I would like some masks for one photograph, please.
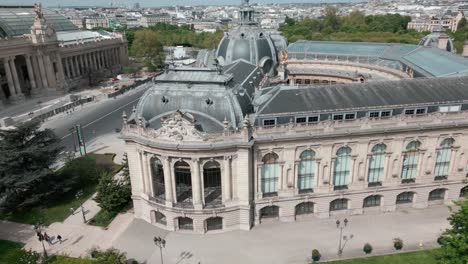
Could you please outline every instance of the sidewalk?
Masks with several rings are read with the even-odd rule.
[[[164,250],[164,263],[197,264],[237,264],[241,263],[250,264],[306,264],[310,259],[312,249],[317,248],[322,255],[322,260],[337,259],[339,232],[335,225],[336,218],[324,219],[310,218],[292,223],[269,223],[256,226],[251,231],[234,231],[216,234],[215,233],[202,235],[179,232],[166,232],[142,220],[134,220],[115,242],[113,246],[127,253],[127,257],[151,264],[160,264],[159,250],[151,241],[154,236],[162,236],[167,241]],[[411,209],[384,214],[372,215],[347,216],[349,224],[343,231],[344,235],[354,234],[354,238],[350,240],[344,249],[343,258],[366,257],[362,249],[365,243],[369,242],[374,248],[372,255],[397,253],[393,248],[392,238],[400,237],[404,243],[403,251],[426,249],[437,247],[436,240],[440,233],[449,226],[446,219],[449,214],[446,206],[436,206],[425,209]],[[423,248],[418,246],[422,240]]]
[[[100,227],[84,224],[81,208],[76,208],[74,214],[70,216],[62,223],[54,223],[44,230],[52,237],[55,238],[60,234],[64,241],[61,245],[57,240],[52,246],[46,245],[46,249],[51,253],[55,253],[64,254],[77,257],[80,256],[89,256],[88,251],[95,247],[106,249],[112,247],[114,241],[127,227],[133,219],[133,211],[122,213],[117,216],[107,229]],[[118,133],[113,133],[101,137],[90,143],[88,151],[101,154],[106,153],[116,153],[115,162],[120,164],[123,156],[124,142],[118,138]],[[97,203],[91,198],[83,204],[85,211],[86,220],[90,220],[98,213],[100,209]],[[38,252],[42,252],[42,245],[38,242],[35,236],[26,240],[25,248],[34,250]]]

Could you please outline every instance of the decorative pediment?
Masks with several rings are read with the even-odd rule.
[[[159,139],[167,139],[181,141],[204,141],[205,138],[201,132],[195,128],[195,120],[191,114],[187,113],[183,113],[178,110],[169,117],[161,119],[161,128],[155,131],[155,136]]]

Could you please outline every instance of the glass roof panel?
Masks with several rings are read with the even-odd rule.
[[[0,37],[9,37],[18,36],[30,33],[35,17],[34,7],[0,7]],[[69,20],[63,16],[51,10],[43,9],[44,16],[47,22],[53,25],[56,31],[65,31],[78,30],[78,28]]]

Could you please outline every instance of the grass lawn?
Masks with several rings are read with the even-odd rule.
[[[109,212],[105,210],[101,209],[89,222],[90,225],[100,226],[103,227],[107,227],[113,220],[116,216],[117,216],[118,212]]]
[[[435,256],[437,249],[435,250],[430,250],[420,251],[390,255],[355,259],[338,261],[326,262],[328,264],[436,264]]]
[[[95,192],[96,186],[89,186],[83,189],[83,195],[78,199],[75,198],[76,191],[69,192],[58,201],[54,203],[47,207],[39,207],[39,206],[24,210],[11,213],[4,214],[0,214],[0,219],[27,224],[33,225],[39,223],[39,222],[47,226],[54,222],[61,222],[65,220],[71,213],[70,208],[77,208],[83,203],[91,197]]]
[[[0,264],[8,264],[17,263],[16,259],[17,259],[19,254],[21,253],[23,244],[19,243],[13,242],[12,241],[0,240]]]
[[[49,225],[54,222],[63,222],[71,213],[70,208],[77,208],[94,194],[97,184],[96,180],[79,190],[83,190],[83,195],[77,200],[75,196],[78,190],[79,189],[72,190],[67,193],[58,199],[48,204],[44,204],[30,208],[5,214],[0,214],[0,219],[5,220],[33,225],[39,222],[44,225]],[[87,158],[91,159],[90,163],[79,163],[83,160],[75,159],[77,161],[75,167],[71,170],[80,171],[80,175],[97,174],[96,169],[103,169],[115,173],[119,171],[122,166],[113,162],[114,154],[88,154]],[[81,168],[79,167],[84,165],[88,168]],[[61,169],[56,173],[60,173],[62,169]],[[94,165],[96,167],[89,168]]]

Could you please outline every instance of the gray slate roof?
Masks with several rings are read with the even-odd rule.
[[[339,111],[350,109],[367,108],[388,108],[392,106],[434,104],[438,104],[460,102],[468,102],[468,77],[448,77],[446,78],[416,79],[407,79],[399,81],[389,81],[348,84],[329,85],[308,87],[309,86],[293,86],[275,87],[263,89],[261,95],[256,98],[254,104],[256,105],[257,115],[266,115],[286,113],[307,112],[312,112]]]

